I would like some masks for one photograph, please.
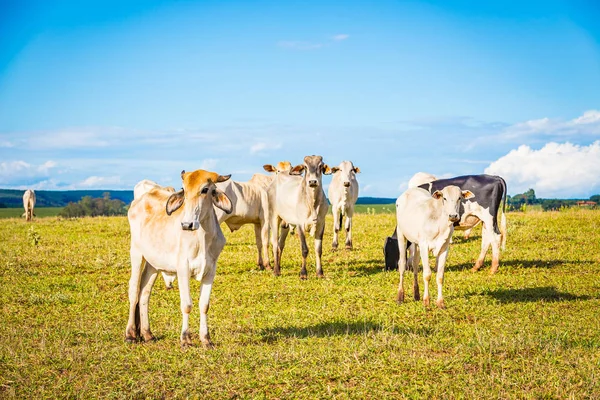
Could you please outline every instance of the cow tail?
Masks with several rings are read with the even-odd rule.
[[[507,189],[505,180],[501,177],[500,176],[501,183],[502,181],[503,191],[503,199],[502,212],[500,224],[501,240],[501,244],[502,250],[505,250],[507,237],[507,226],[505,213],[505,209],[507,194]]]

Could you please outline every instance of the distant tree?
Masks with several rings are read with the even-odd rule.
[[[110,193],[107,192],[103,194],[103,198],[93,198],[90,196],[85,196],[77,203],[70,202],[58,215],[69,218],[88,216],[104,216],[127,215],[127,208],[125,203],[118,199],[110,199]]]
[[[59,214],[59,216],[67,218],[76,218],[85,216],[85,211],[81,204],[77,203],[69,202],[69,204],[62,209]]]
[[[600,194],[595,194],[597,195],[594,195],[590,197],[590,201],[593,201],[597,203],[598,204],[600,204]]]

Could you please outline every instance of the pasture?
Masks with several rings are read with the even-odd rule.
[[[35,218],[56,217],[60,212],[63,208],[61,207],[35,207],[34,212],[36,216]],[[23,206],[18,208],[0,208],[0,219],[11,218],[19,218],[23,215],[24,211]]]
[[[444,289],[447,309],[426,308],[412,299],[412,285],[407,285],[407,300],[402,306],[395,303],[399,273],[383,271],[382,243],[396,225],[394,213],[356,214],[354,221],[354,251],[331,251],[331,214],[327,218],[323,256],[325,279],[315,278],[313,245],[310,239],[309,280],[299,280],[300,248],[297,236],[290,236],[283,257],[281,278],[257,269],[254,233],[249,225],[234,233],[224,230],[228,242],[219,260],[209,314],[211,335],[216,347],[208,350],[199,345],[181,351],[178,341],[181,322],[178,289],[167,291],[159,277],[156,282],[150,304],[151,327],[158,340],[150,343],[128,344],[123,341],[128,309],[129,231],[126,217],[66,219],[44,218],[29,224],[18,218],[0,220],[0,302],[2,310],[0,329],[0,397],[5,398],[162,398],[478,398],[600,398],[600,211],[569,210],[562,212],[508,213],[508,244],[497,275],[489,276],[490,254],[481,272],[470,272],[480,246],[480,228],[466,241],[457,231],[446,266]],[[198,344],[198,282],[191,282],[196,303],[189,321]]]

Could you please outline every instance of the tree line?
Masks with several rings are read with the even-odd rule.
[[[74,218],[88,216],[110,216],[127,215],[127,207],[126,203],[119,199],[110,199],[110,192],[105,192],[102,198],[94,198],[91,196],[83,196],[79,202],[69,202],[68,205],[63,208],[59,214],[59,216],[67,218]]]
[[[576,199],[542,199],[536,197],[534,189],[530,189],[523,193],[512,196],[507,196],[507,207],[509,211],[524,211],[528,205],[540,205],[543,211],[547,211],[558,210],[562,208],[567,208],[576,206],[578,202],[583,201],[583,199],[580,200]],[[589,205],[586,207],[596,208],[600,202],[600,194],[597,194],[590,197],[590,199],[585,201],[590,201],[596,203],[593,205]]]

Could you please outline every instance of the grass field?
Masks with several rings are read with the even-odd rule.
[[[34,218],[56,217],[60,212],[63,208],[61,207],[36,207],[34,210],[36,217]],[[0,208],[0,219],[11,218],[20,218],[24,212],[24,208]]]
[[[478,398],[600,398],[600,211],[573,210],[562,212],[508,214],[509,237],[498,274],[489,276],[489,258],[480,273],[469,271],[480,249],[479,230],[467,241],[457,235],[450,251],[444,288],[447,309],[426,308],[412,299],[411,289],[407,287],[409,300],[400,306],[395,301],[399,274],[382,272],[382,243],[395,225],[394,214],[355,215],[354,251],[331,252],[331,215],[328,219],[323,256],[326,279],[316,280],[313,259],[308,281],[299,280],[300,254],[298,237],[289,237],[279,278],[255,269],[254,231],[248,226],[235,233],[226,232],[228,243],[220,258],[211,300],[209,327],[216,347],[210,350],[197,346],[181,351],[178,342],[181,321],[178,290],[167,291],[158,279],[149,306],[152,330],[159,340],[144,344],[125,344],[124,335],[128,309],[127,290],[129,272],[127,219],[123,217],[65,220],[43,217],[30,224],[19,218],[0,221],[0,305],[3,313],[0,328],[0,398],[184,398]],[[199,316],[196,302],[190,322],[197,333]],[[192,281],[192,290],[197,300],[199,284]]]

